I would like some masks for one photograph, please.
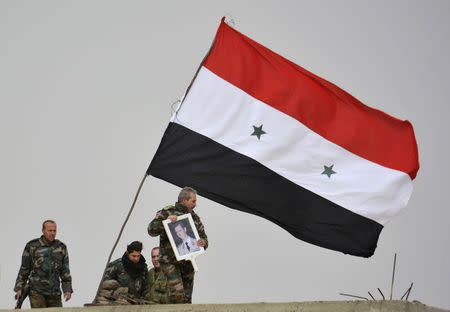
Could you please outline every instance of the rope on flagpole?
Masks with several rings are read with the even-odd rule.
[[[103,280],[105,276],[107,267],[110,262],[115,249],[120,239],[124,229],[130,217],[133,210],[138,197],[142,187],[147,177],[147,173],[146,172],[139,186],[137,191],[130,209],[122,226],[119,233],[117,238],[110,253],[101,279],[94,299],[92,303],[95,304],[97,298],[98,298],[102,283]]]
[[[207,52],[203,58],[196,71],[194,76],[188,86],[185,92],[179,101],[180,103],[175,113],[175,119],[176,117],[178,112],[181,108],[187,95],[191,88],[199,72],[205,61],[211,52],[212,49],[216,41],[216,37],[214,37],[214,39],[209,48]]]
[[[233,17],[230,13],[227,13],[225,16],[225,21],[227,24],[233,28],[235,28],[235,21]]]

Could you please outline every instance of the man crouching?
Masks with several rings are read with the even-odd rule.
[[[134,241],[127,246],[127,250],[122,257],[110,263],[106,270],[101,289],[97,298],[96,303],[101,304],[141,304],[146,303],[146,298],[148,294],[148,286],[147,267],[145,259],[141,254],[142,250],[142,243],[138,241]]]

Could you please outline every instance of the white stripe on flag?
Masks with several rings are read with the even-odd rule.
[[[252,97],[240,89],[224,80],[207,69],[203,66],[178,112],[172,116],[172,121],[184,126],[258,162],[294,183],[319,195],[345,208],[382,224],[386,222],[408,203],[412,190],[411,178],[403,172],[384,167],[360,157],[323,138],[293,118]],[[259,139],[253,134],[253,126],[260,127],[266,132]],[[332,166],[335,173],[329,177],[324,174],[324,166]],[[320,110],[313,118],[320,118]]]

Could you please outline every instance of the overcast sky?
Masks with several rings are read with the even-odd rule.
[[[41,222],[48,217],[58,222],[58,238],[67,244],[70,256],[74,293],[67,306],[79,306],[92,301],[108,256],[143,175],[156,150],[171,115],[171,104],[181,97],[211,43],[222,15],[232,16],[238,30],[296,63],[341,87],[368,105],[412,122],[418,143],[421,165],[408,206],[383,229],[374,257],[364,259],[317,247],[294,238],[284,230],[264,219],[229,209],[199,196],[197,211],[204,222],[211,246],[197,261],[200,269],[195,279],[193,303],[222,303],[345,300],[339,292],[368,296],[368,290],[378,298],[377,286],[388,296],[394,253],[398,255],[394,298],[399,298],[414,281],[410,299],[450,310],[450,193],[449,189],[450,45],[450,1],[176,1],[4,1],[0,2],[0,127],[1,157],[0,168],[1,208],[0,309],[14,307],[13,288],[25,242],[40,236]],[[144,243],[144,253],[150,263],[150,250],[159,240],[149,237],[146,228],[158,209],[175,202],[179,188],[149,176],[113,258],[120,257],[129,241],[140,240]]]

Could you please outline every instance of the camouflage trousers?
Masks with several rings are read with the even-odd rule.
[[[30,293],[29,296],[30,304],[31,308],[39,308],[58,307],[62,307],[61,295],[43,295],[34,293]]]
[[[179,261],[174,263],[161,263],[161,268],[167,279],[168,303],[192,303],[192,297],[194,278],[194,270],[190,261]]]

